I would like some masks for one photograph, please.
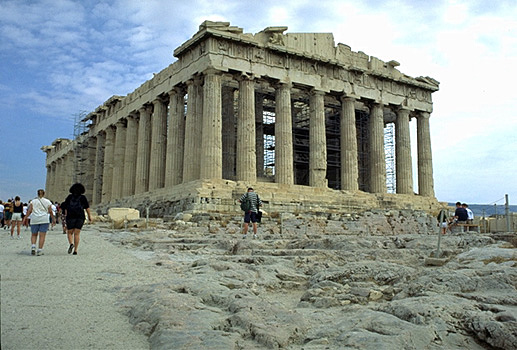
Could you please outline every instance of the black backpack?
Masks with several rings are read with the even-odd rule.
[[[240,206],[241,210],[245,212],[249,212],[251,209],[251,201],[247,193],[246,196],[244,200],[242,201],[241,202]]]
[[[67,208],[67,216],[70,215],[70,217],[79,217],[85,214],[80,200],[80,196],[76,196],[72,195],[70,198]]]

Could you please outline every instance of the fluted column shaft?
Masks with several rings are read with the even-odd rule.
[[[113,170],[113,166],[115,139],[115,130],[113,126],[107,126],[109,127],[105,130],[106,134],[105,148],[104,157],[103,178],[102,187],[102,202],[105,203],[109,202],[111,200],[112,188]]]
[[[151,112],[149,107],[144,107],[139,109],[138,138],[136,173],[135,194],[143,193],[148,191],[149,171],[150,147],[151,134],[150,117]]]
[[[102,197],[102,182],[104,158],[104,149],[105,141],[106,137],[104,132],[102,132],[97,135],[97,141],[96,146],[95,157],[94,180],[93,185],[92,204],[100,204]]]
[[[124,180],[122,190],[122,196],[124,197],[133,195],[135,190],[136,176],[137,148],[138,150],[138,123],[135,115],[129,115],[127,118],[126,141],[126,145],[124,159]]]
[[[255,92],[255,118],[256,140],[256,162],[257,176],[264,176],[264,139],[263,110],[264,94]]]
[[[221,97],[221,74],[210,72],[205,75],[203,94],[203,105],[202,140],[201,161],[203,165],[201,168],[200,179],[222,179],[222,120]]]
[[[185,129],[184,106],[184,89],[176,88],[169,92],[169,115],[167,141],[166,167],[165,174],[165,187],[169,188],[182,182],[183,168],[184,142]]]
[[[151,121],[152,126],[151,139],[150,170],[149,168],[149,189],[150,191],[155,189],[164,187],[165,169],[165,165],[166,161],[165,157],[166,153],[167,127],[167,110],[164,102],[160,99],[155,99],[153,102],[154,110]]]
[[[256,167],[255,110],[255,81],[246,77],[242,77],[239,81],[239,96],[237,126],[237,143],[236,166],[236,179],[239,181],[245,181],[249,183],[256,183]]]
[[[187,95],[188,93],[187,107],[185,125],[185,142],[183,166],[183,182],[188,182],[196,179],[196,156],[198,157],[199,144],[195,143],[197,142],[196,133],[199,133],[199,124],[196,124],[196,113],[198,89],[193,80],[189,80],[187,83]]]
[[[291,84],[281,83],[275,92],[275,112],[276,116],[275,127],[275,182],[283,184],[294,184],[293,153],[292,126],[291,101]]]
[[[112,194],[111,199],[118,199],[122,197],[122,189],[124,180],[124,164],[126,137],[126,126],[124,120],[120,120],[116,123],[115,146],[113,164],[112,190]]]
[[[50,190],[47,195],[50,196],[56,195],[57,172],[57,161],[55,161],[51,163],[51,175]]]
[[[85,195],[92,204],[94,181],[94,177],[96,157],[96,151],[98,140],[98,136],[94,136],[89,138],[88,143],[88,153],[86,161],[87,165],[85,172],[81,175],[84,180],[85,191]]]
[[[370,111],[369,125],[369,161],[370,183],[370,193],[386,193],[386,169],[384,145],[384,132],[383,109],[383,105],[378,103],[374,103]]]
[[[417,135],[418,173],[418,178],[419,194],[423,196],[434,197],[434,182],[433,177],[432,154],[431,148],[430,127],[429,122],[430,114],[426,112],[421,112],[417,117]]]
[[[309,134],[309,143],[310,147],[309,152],[309,185],[313,187],[318,187],[322,188],[327,187],[327,182],[326,178],[327,172],[327,155],[326,134],[324,102],[325,93],[322,91],[313,90],[310,94],[309,109],[310,109]]]
[[[342,104],[340,124],[340,139],[341,161],[341,189],[353,191],[358,190],[358,179],[359,175],[358,166],[358,151],[356,126],[355,105],[356,99],[351,97],[342,97]]]
[[[46,174],[45,191],[47,193],[51,193],[51,188],[50,186],[52,173],[51,175],[51,166],[50,164],[46,166],[46,170],[47,170]]]
[[[413,194],[412,164],[411,149],[409,121],[409,110],[401,108],[397,112],[397,116],[395,124],[395,148],[396,170],[396,192],[400,194]]]
[[[230,179],[234,180],[236,176],[236,125],[234,107],[234,87],[224,86],[222,89],[222,112],[224,136],[223,139],[223,179]]]

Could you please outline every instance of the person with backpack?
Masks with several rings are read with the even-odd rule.
[[[39,247],[37,250],[37,256],[43,255],[43,250],[46,234],[49,228],[49,216],[53,227],[55,224],[55,219],[52,212],[50,200],[44,198],[45,192],[42,188],[37,191],[38,197],[31,201],[26,215],[23,220],[23,224],[26,225],[30,216],[31,236],[31,254],[36,256],[36,244],[39,235]]]
[[[61,210],[65,210],[67,232],[67,236],[69,244],[68,253],[69,255],[73,250],[73,255],[77,255],[77,251],[80,239],[80,232],[83,226],[85,219],[85,209],[88,215],[88,219],[91,223],[91,214],[88,201],[84,195],[85,189],[81,183],[75,183],[69,188],[70,195],[66,198],[61,207]]]
[[[247,193],[243,194],[239,200],[241,204],[241,208],[244,212],[244,217],[243,238],[244,240],[247,236],[248,229],[250,221],[253,225],[254,238],[257,238],[257,227],[259,207],[263,204],[257,193],[254,192],[253,188],[249,187]]]

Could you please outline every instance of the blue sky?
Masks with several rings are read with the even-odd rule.
[[[201,0],[183,1],[135,0],[106,1],[36,0],[0,0],[0,139],[3,147],[0,157],[0,200],[20,194],[23,200],[31,199],[46,181],[45,154],[39,149],[57,138],[73,138],[74,117],[84,111],[90,112],[113,95],[126,95],[174,61],[173,50],[193,35],[203,20],[222,20],[243,28],[245,32],[255,33],[268,26],[289,26],[288,32],[333,32],[336,41],[349,45],[353,51],[361,51],[385,61],[395,60],[401,63],[399,70],[410,76],[431,76],[440,82],[440,91],[433,94],[434,110],[431,116],[432,145],[436,197],[442,201],[461,201],[469,203],[502,203],[501,198],[508,194],[512,203],[517,203],[517,118],[516,114],[517,50],[517,3],[512,0],[421,1],[417,0],[377,1],[319,0],[250,1],[240,0],[216,1]],[[412,145],[416,152],[415,121],[412,121]]]

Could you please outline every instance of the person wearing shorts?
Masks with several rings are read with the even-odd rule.
[[[11,239],[15,238],[14,237],[14,233],[15,225],[17,228],[17,238],[19,239],[21,238],[20,234],[23,217],[22,218],[23,210],[23,204],[21,201],[19,196],[15,196],[15,200],[12,204],[13,210],[11,220]]]
[[[245,239],[247,235],[249,225],[250,221],[253,225],[254,238],[258,237],[257,236],[257,222],[258,208],[263,204],[259,197],[257,193],[251,187],[247,189],[247,193],[243,194],[239,200],[241,203],[246,200],[250,200],[251,207],[249,211],[244,211],[244,217],[243,238]]]
[[[76,183],[71,186],[69,190],[70,194],[60,208],[65,211],[67,232],[68,243],[69,241],[68,254],[73,253],[73,255],[77,255],[77,251],[80,240],[80,232],[83,226],[85,219],[85,210],[87,213],[88,219],[91,223],[91,214],[87,198],[84,196],[85,190],[84,186],[80,183]]]
[[[55,224],[55,219],[51,207],[51,201],[45,198],[44,199],[45,192],[42,188],[37,191],[38,196],[31,201],[26,215],[23,220],[25,226],[30,215],[30,220],[31,234],[31,255],[43,255],[43,250],[46,234],[49,228],[49,214],[53,227]],[[39,244],[36,252],[36,244],[39,238]]]

